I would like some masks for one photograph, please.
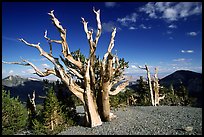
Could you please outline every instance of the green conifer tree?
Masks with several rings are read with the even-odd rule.
[[[140,76],[140,79],[137,80],[136,89],[136,90],[139,94],[139,96],[138,101],[140,105],[150,105],[151,104],[150,95],[148,87],[147,82],[145,82],[143,76]]]
[[[55,134],[60,131],[64,122],[63,119],[63,115],[61,111],[61,108],[54,91],[52,86],[51,89],[50,87],[47,93],[47,97],[45,99],[44,104],[43,119],[44,125],[46,130],[44,131],[48,134]]]
[[[28,115],[25,107],[19,100],[18,98],[10,97],[10,92],[8,91],[9,92],[5,91],[2,87],[2,135],[12,135],[20,131],[20,130],[25,128],[27,124]]]

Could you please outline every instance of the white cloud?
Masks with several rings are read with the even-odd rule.
[[[118,19],[116,20],[122,24],[120,25],[127,26],[132,23],[135,23],[136,22],[137,14],[135,13],[130,14],[132,15],[127,15],[126,17],[120,18],[116,18]]]
[[[13,38],[4,36],[2,36],[2,39],[9,40],[10,41],[19,42],[17,38]]]
[[[134,69],[138,68],[134,65],[131,65],[131,68],[136,68]]]
[[[144,12],[151,18],[161,18],[166,19],[166,20],[171,22],[172,21],[176,21],[181,18],[185,18],[192,15],[197,15],[202,14],[202,3],[200,2],[159,2],[153,3],[155,2],[149,2],[144,6],[139,9],[139,11]]]
[[[171,29],[177,28],[177,26],[173,24],[172,24],[167,27],[169,28],[173,28]]]
[[[161,17],[165,18],[170,21],[174,21],[177,20],[178,16],[177,10],[176,10],[172,8],[170,8],[166,9],[163,13],[163,16]]]
[[[180,58],[176,59],[173,59],[173,61],[178,62],[187,62],[192,60],[193,59]]]
[[[173,59],[173,61],[180,62],[181,61],[185,61],[187,59],[183,58],[179,58],[177,59]]]
[[[24,72],[29,73],[35,73],[34,69],[28,69]]]
[[[43,65],[42,63],[42,66],[47,68],[50,67],[48,64],[44,63]]]
[[[105,2],[105,7],[109,8],[114,7],[115,7],[117,3],[115,2]]]
[[[9,71],[9,75],[13,74],[13,72],[15,71],[11,70]]]
[[[42,58],[38,59],[32,59],[30,60],[36,62],[39,61],[44,61],[48,59],[45,58]]]
[[[139,8],[139,11],[143,12],[142,11],[146,13],[147,14],[149,14],[149,17],[152,18],[157,18],[156,14],[156,10],[154,6],[154,3],[150,2],[148,3],[143,7]]]
[[[150,25],[149,27],[148,27],[143,24],[142,23],[139,27],[143,29],[151,29]]]
[[[40,61],[44,61],[48,59],[45,58],[41,58]]]
[[[132,26],[128,28],[131,30],[133,30],[138,29],[136,28]]]
[[[187,35],[192,36],[196,36],[198,34],[195,32],[188,32]]]
[[[193,53],[195,51],[191,50],[181,50],[182,53]]]

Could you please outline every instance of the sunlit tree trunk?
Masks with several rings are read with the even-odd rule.
[[[116,28],[113,29],[109,46],[107,51],[104,56],[102,61],[99,60],[97,68],[100,72],[100,74],[98,74],[96,79],[95,64],[96,60],[95,53],[102,28],[100,18],[100,10],[96,11],[94,7],[93,10],[96,15],[97,29],[95,39],[92,38],[93,30],[88,30],[87,21],[83,18],[81,18],[88,42],[90,51],[88,58],[81,60],[79,56],[73,56],[69,49],[69,47],[66,38],[66,29],[64,29],[54,14],[54,9],[49,14],[54,25],[60,33],[61,40],[53,40],[47,37],[47,30],[45,31],[44,38],[48,41],[50,49],[49,53],[46,52],[41,48],[40,43],[34,44],[29,43],[23,39],[18,39],[22,42],[29,46],[36,48],[40,53],[40,55],[44,57],[50,61],[55,67],[52,69],[45,68],[45,71],[43,72],[32,63],[27,60],[22,59],[22,62],[8,62],[2,61],[3,63],[12,64],[17,64],[26,66],[30,66],[34,69],[36,74],[41,77],[45,77],[52,74],[59,78],[68,88],[76,97],[78,97],[83,104],[85,112],[86,124],[91,127],[100,126],[102,123],[101,117],[105,121],[110,121],[113,115],[110,111],[109,95],[116,95],[128,85],[128,80],[118,85],[115,89],[111,90],[112,87],[119,82],[125,79],[122,77],[122,73],[124,70],[125,64],[123,61],[123,65],[119,64],[118,58],[117,56],[113,56],[111,52],[114,46],[114,41],[116,30]],[[63,56],[60,56],[61,61],[65,64],[62,65],[58,58],[53,56],[52,43],[61,44]],[[75,78],[81,82],[76,82]],[[117,72],[119,75],[115,76]],[[95,96],[98,95],[98,97]]]

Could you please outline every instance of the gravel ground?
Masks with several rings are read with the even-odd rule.
[[[125,108],[120,108],[117,110],[112,110],[113,113],[117,115],[117,118],[110,122],[105,122],[100,126],[92,128],[80,126],[76,126],[70,127],[65,131],[58,134],[61,135],[202,135],[202,108],[187,107],[181,106],[159,106],[155,107],[151,106],[133,106]],[[79,106],[78,112],[83,111]]]

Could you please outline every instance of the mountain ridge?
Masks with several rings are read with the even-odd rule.
[[[3,84],[5,90],[10,90],[11,96],[19,96],[20,100],[22,100],[24,103],[27,99],[27,95],[32,93],[35,89],[36,95],[37,96],[45,96],[45,91],[43,91],[44,84],[43,80],[37,78],[27,77],[29,78],[24,78],[20,76],[16,75],[12,75],[2,79],[2,86]],[[202,104],[202,73],[192,72],[194,71],[180,70],[179,70],[174,72],[159,80],[160,85],[163,86],[167,87],[167,88],[172,84],[175,89],[182,83],[187,89],[188,90],[190,95],[199,99],[199,100]],[[39,102],[42,102],[42,100],[36,100],[37,104]],[[50,80],[46,79],[50,82],[55,82],[52,80]]]
[[[187,89],[189,96],[196,98],[197,99],[196,103],[197,101],[198,106],[202,106],[203,99],[202,84],[202,73],[199,73],[187,70],[178,70],[167,76],[161,79],[160,80],[159,82],[161,86],[165,86],[165,87],[169,88],[171,84],[175,90],[179,89],[179,86],[182,84]]]

